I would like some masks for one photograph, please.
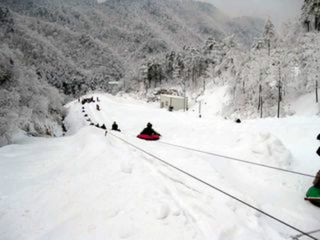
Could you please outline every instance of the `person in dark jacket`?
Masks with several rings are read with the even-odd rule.
[[[318,154],[319,157],[320,155],[320,147],[319,147],[316,153]],[[318,140],[320,141],[320,134],[318,134],[317,139]]]
[[[318,188],[320,188],[320,170],[319,170],[313,182],[313,185]]]
[[[149,136],[153,135],[157,135],[161,136],[160,134],[155,131],[152,127],[152,124],[150,123],[148,123],[146,128],[144,129],[143,130],[140,134],[149,135]]]
[[[313,183],[315,187],[320,188],[320,169],[317,174]],[[317,151],[317,153],[320,157],[320,146]],[[320,134],[318,134],[317,139],[318,140],[320,141]]]
[[[113,131],[117,131],[121,132],[122,131],[118,128],[118,124],[115,122],[114,121],[112,125],[112,129]]]
[[[107,130],[105,129],[107,129],[104,123],[101,127],[101,129]]]

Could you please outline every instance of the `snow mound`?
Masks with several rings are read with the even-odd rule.
[[[252,146],[251,149],[252,153],[255,154],[257,160],[260,160],[260,162],[267,163],[270,165],[275,166],[287,168],[291,165],[292,161],[292,156],[290,152],[281,141],[281,140],[271,134],[271,133],[266,132],[264,133],[260,133],[255,136],[252,137],[251,141],[252,141],[250,145]]]

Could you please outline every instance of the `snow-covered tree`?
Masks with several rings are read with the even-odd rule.
[[[63,112],[62,103],[63,105],[63,97],[58,90],[52,87],[37,74],[34,69],[27,68],[20,63],[23,56],[20,52],[13,51],[6,45],[2,44],[0,47],[0,89],[0,146],[10,143],[13,136],[19,129],[33,135],[48,135],[53,136],[59,134],[61,129],[59,126]]]
[[[271,53],[271,48],[275,48],[276,43],[277,39],[276,35],[275,30],[274,24],[272,23],[270,19],[268,19],[265,25],[265,26],[262,38],[266,47],[268,49],[268,53],[269,57]]]
[[[315,30],[320,31],[320,1],[318,0],[305,0],[302,9],[302,14],[301,19],[305,28],[308,32],[312,30]]]

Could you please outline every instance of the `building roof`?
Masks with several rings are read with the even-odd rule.
[[[176,98],[177,99],[186,99],[182,96],[170,95],[165,94],[161,94],[160,97]]]

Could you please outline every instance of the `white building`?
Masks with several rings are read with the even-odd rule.
[[[184,97],[171,95],[160,95],[160,108],[165,108],[169,110],[175,110],[188,109],[188,99]]]

